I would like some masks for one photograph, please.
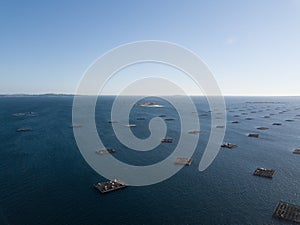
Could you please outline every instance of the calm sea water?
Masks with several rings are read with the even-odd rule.
[[[226,97],[227,113],[227,127],[225,141],[236,143],[239,147],[231,150],[222,149],[211,166],[203,172],[198,172],[198,166],[210,132],[210,115],[208,105],[204,98],[195,97],[194,101],[197,107],[201,124],[200,140],[191,166],[184,168],[174,176],[163,182],[154,185],[142,187],[131,187],[115,192],[103,195],[95,191],[92,185],[105,179],[92,170],[82,157],[78,149],[70,126],[72,119],[72,97],[56,96],[36,96],[32,97],[0,97],[0,224],[29,225],[42,224],[57,225],[69,225],[150,224],[289,224],[271,217],[277,202],[281,200],[300,205],[300,155],[292,154],[292,150],[300,147],[300,98],[284,97]],[[179,134],[178,115],[172,106],[160,99],[148,99],[164,104],[164,108],[155,108],[137,107],[132,111],[130,120],[138,125],[131,130],[141,139],[150,135],[147,124],[150,119],[163,113],[176,120],[167,122],[169,135],[176,138]],[[97,106],[96,120],[100,137],[111,147],[118,149],[126,149],[116,138],[109,123],[111,107],[114,97],[103,97]],[[161,147],[164,151],[154,151],[144,158],[130,151],[118,151],[114,156],[119,159],[135,164],[150,164],[161,160],[168,156],[177,142]],[[272,168],[277,171],[273,179],[254,177],[251,173],[258,167]],[[31,132],[19,133],[15,130],[26,127],[32,128]],[[260,138],[250,138],[246,135],[251,132],[260,133]],[[256,130],[258,126],[269,127],[269,130]],[[13,115],[20,112],[34,112],[33,114]],[[274,122],[282,123],[282,126],[272,126]],[[136,120],[137,117],[145,117],[145,120]],[[241,121],[233,125],[232,121]],[[249,116],[254,120],[246,120]],[[181,101],[179,96],[177,101]]]

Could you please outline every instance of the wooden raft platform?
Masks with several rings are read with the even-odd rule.
[[[175,162],[175,164],[181,165],[190,166],[192,162],[192,159],[190,158],[177,158]]]
[[[295,154],[300,154],[300,149],[296,149],[292,152]]]
[[[115,153],[117,151],[115,149],[109,148],[110,149],[105,149],[97,151],[95,152],[100,155],[112,153]]]
[[[255,133],[252,133],[248,134],[248,137],[253,137],[258,138],[259,136],[259,134]]]
[[[199,134],[200,132],[200,130],[193,130],[188,132],[190,134]]]
[[[111,180],[106,182],[94,184],[94,187],[99,191],[102,193],[106,193],[121,189],[126,187],[129,186],[125,184],[121,181],[117,179],[113,179],[115,180]]]
[[[273,213],[273,217],[277,217],[276,218],[288,221],[297,222],[295,223],[300,223],[300,206],[295,205],[281,201],[277,204],[277,205]]]
[[[271,125],[280,126],[283,124],[279,123],[274,123]]]
[[[258,176],[269,178],[272,178],[274,176],[275,172],[276,171],[272,169],[258,168],[254,171],[253,175]]]
[[[172,143],[173,142],[173,138],[164,138],[160,141],[163,143]]]
[[[255,129],[262,130],[268,130],[270,128],[264,127],[258,127]]]
[[[229,143],[225,143],[220,146],[223,148],[227,148],[231,149],[237,147],[237,145],[235,144]]]
[[[33,130],[30,128],[19,128],[21,129],[17,129],[16,132],[28,132]]]

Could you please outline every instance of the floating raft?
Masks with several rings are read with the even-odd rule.
[[[30,128],[21,128],[15,131],[18,132],[28,132],[33,130]]]
[[[164,138],[160,141],[163,143],[172,143],[173,142],[173,138]]]
[[[239,124],[241,122],[237,121],[232,121],[232,124]]]
[[[204,113],[200,114],[200,116],[208,116],[208,114],[207,113]]]
[[[288,119],[284,121],[288,122],[294,122],[294,120],[290,119]]]
[[[192,162],[192,159],[190,158],[177,158],[175,162],[175,164],[181,165],[190,166]]]
[[[12,115],[18,117],[23,116],[37,116],[37,113],[33,112],[21,112],[17,113],[15,113]]]
[[[201,132],[198,130],[193,130],[188,132],[190,134],[199,134]]]
[[[166,118],[165,121],[172,121],[176,119],[173,118]]]
[[[300,149],[296,149],[292,152],[295,154],[300,154]]]
[[[270,128],[264,127],[258,127],[255,129],[262,130],[268,130]]]
[[[111,180],[106,182],[94,184],[94,187],[99,191],[102,193],[106,193],[121,189],[126,187],[129,186],[125,184],[121,181],[117,179],[113,179],[115,180]]]
[[[253,175],[258,176],[269,178],[272,178],[274,176],[275,172],[276,171],[272,169],[258,168],[254,171]]]
[[[300,223],[300,206],[299,206],[281,201],[277,204],[277,205],[273,213],[273,217],[284,220],[293,222]]]
[[[248,137],[253,137],[258,138],[259,136],[259,134],[254,133],[250,133],[249,135],[248,133]]]
[[[83,125],[79,125],[75,124],[77,125],[71,125],[70,128],[81,128],[82,126]]]
[[[20,113],[14,113],[13,116],[17,116],[17,117],[21,116],[25,116],[27,114],[23,113],[19,112]]]
[[[237,147],[237,145],[235,144],[229,143],[225,143],[220,146],[223,148],[227,148],[231,149]]]
[[[114,153],[117,151],[114,149],[108,148],[110,149],[105,149],[97,151],[96,152],[97,154],[102,155],[103,154]]]

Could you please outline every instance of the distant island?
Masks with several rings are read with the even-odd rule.
[[[148,107],[163,107],[163,106],[153,102],[147,102],[143,103],[139,103],[135,105],[137,106]]]
[[[35,96],[40,97],[45,96],[45,97],[49,96],[50,97],[66,96],[70,96],[72,97],[76,95],[72,94],[60,94],[50,93],[46,93],[44,94],[0,94],[0,97],[37,97]]]

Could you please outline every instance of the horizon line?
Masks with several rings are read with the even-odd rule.
[[[5,93],[1,94],[0,92],[0,96],[16,96],[14,97],[21,96],[46,96],[44,95],[53,96],[94,96],[96,95],[91,95],[85,94],[87,95],[82,95],[66,93],[11,93],[9,94]],[[152,97],[158,96],[156,97],[163,96],[189,96],[194,97],[192,96],[198,97],[196,96],[203,97],[207,96],[209,95],[197,94],[189,94],[185,95],[179,94],[170,94],[154,95],[150,95],[136,94],[128,95],[108,94],[103,94],[98,96],[98,97],[103,96],[154,96]],[[223,94],[225,95],[210,95],[213,96],[234,97],[300,97],[300,93],[299,95],[256,95],[258,94],[251,95],[247,95],[243,94],[239,95]]]

